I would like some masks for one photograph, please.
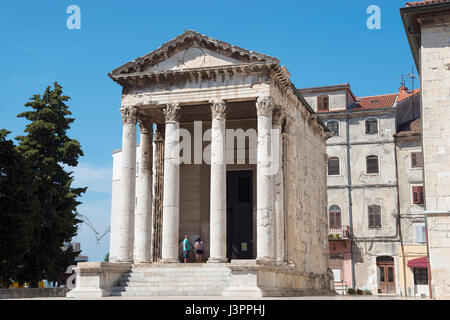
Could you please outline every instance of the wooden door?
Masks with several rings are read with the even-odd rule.
[[[378,265],[380,272],[380,289],[381,293],[395,293],[395,276],[394,265],[393,263],[389,263],[383,262]]]

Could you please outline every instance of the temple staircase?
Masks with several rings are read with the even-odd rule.
[[[228,286],[231,275],[230,271],[226,264],[192,263],[183,264],[181,263],[173,264],[161,264],[133,265],[131,271],[122,275],[116,286],[112,288],[112,296],[221,296],[224,288]]]

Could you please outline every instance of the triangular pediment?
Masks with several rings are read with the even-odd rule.
[[[181,35],[170,41],[164,44],[159,48],[146,55],[127,63],[112,71],[111,76],[126,75],[130,75],[134,73],[148,73],[170,71],[186,70],[198,68],[209,68],[256,63],[277,63],[280,61],[273,57],[241,48],[222,41],[211,38],[193,31],[186,31]]]

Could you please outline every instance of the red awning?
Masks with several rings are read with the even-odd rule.
[[[427,257],[425,256],[417,258],[408,261],[408,267],[413,268],[427,268]]]

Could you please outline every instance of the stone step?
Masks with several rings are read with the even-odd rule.
[[[201,285],[202,286],[193,286],[193,285],[184,287],[176,285],[167,285],[163,287],[112,287],[112,295],[115,296],[205,296],[203,295],[212,296],[220,296],[224,286],[212,286],[214,287]]]
[[[122,281],[118,283],[120,287],[163,287],[167,286],[174,281],[160,281],[156,282],[150,281]],[[194,286],[199,285],[199,281],[195,280],[189,281],[184,280],[182,281],[176,281],[174,285],[181,287],[185,286],[190,287]],[[203,286],[209,286],[209,287],[217,285],[224,285],[229,282],[225,279],[224,280],[204,281],[200,281]]]
[[[124,282],[142,282],[151,283],[168,282],[172,281],[181,282],[185,281],[194,282],[205,282],[224,281],[228,281],[230,278],[230,276],[226,276],[202,277],[201,278],[195,277],[143,277],[137,277],[131,276],[133,277],[122,277],[117,281]]]

